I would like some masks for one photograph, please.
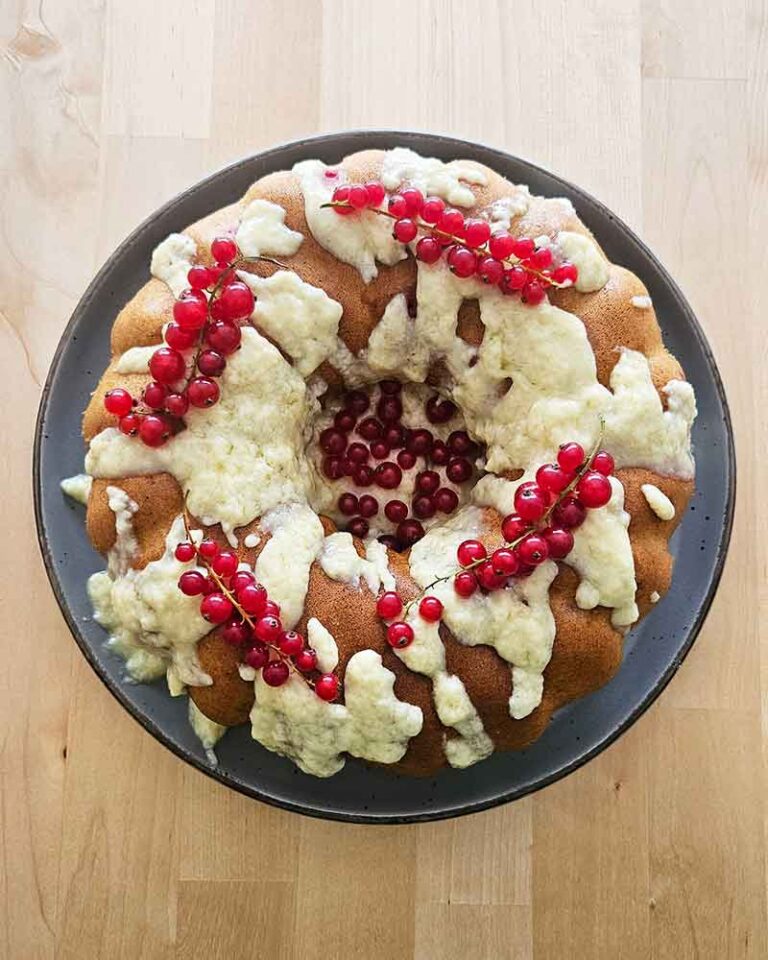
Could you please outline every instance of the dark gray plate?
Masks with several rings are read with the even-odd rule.
[[[697,636],[719,581],[731,530],[735,490],[734,450],[728,407],[713,356],[696,319],[677,286],[645,245],[608,209],[575,186],[527,162],[487,147],[446,137],[407,132],[364,131],[326,135],[281,146],[223,169],[168,203],[125,240],[100,271],[77,306],[57,350],[41,399],[35,442],[34,478],[36,515],[41,550],[57,600],[83,654],[111,692],[149,732],[186,761],[231,787],[266,802],[309,815],[361,822],[403,822],[444,818],[476,811],[518,798],[567,774],[604,749],[637,719],[671,679]],[[398,777],[351,760],[342,773],[326,781],[300,774],[293,764],[262,749],[250,737],[247,726],[229,732],[218,746],[219,766],[212,770],[186,720],[186,698],[170,699],[163,683],[140,685],[125,683],[122,662],[104,650],[105,632],[93,621],[85,587],[87,577],[104,563],[91,547],[84,529],[83,511],[60,493],[59,480],[82,470],[81,413],[109,357],[110,323],[123,304],[146,282],[151,251],[166,235],[237,199],[255,179],[306,158],[319,157],[330,163],[365,147],[387,148],[401,144],[444,159],[467,156],[488,165],[512,181],[528,183],[534,193],[569,197],[612,261],[636,271],[650,290],[668,348],[680,359],[696,390],[699,412],[694,431],[697,463],[697,492],[675,538],[676,568],[669,595],[628,637],[624,665],[612,682],[596,693],[561,710],[540,739],[526,751],[496,755],[466,773],[448,770],[429,780]]]

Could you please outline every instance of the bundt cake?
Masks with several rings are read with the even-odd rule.
[[[520,749],[541,735],[556,708],[605,684],[620,666],[624,633],[668,590],[672,564],[667,543],[694,489],[690,433],[696,411],[693,390],[663,343],[648,291],[635,275],[609,261],[568,200],[535,196],[474,161],[439,161],[401,148],[358,152],[331,166],[314,159],[262,178],[237,202],[166,238],[151,255],[151,278],[121,310],[111,330],[112,357],[84,414],[85,474],[62,482],[65,491],[87,503],[87,534],[108,565],[88,582],[94,611],[133,681],[166,679],[171,696],[188,695],[191,721],[208,753],[228,727],[249,723],[254,740],[315,776],[331,776],[353,757],[415,775],[471,766],[497,750]]]

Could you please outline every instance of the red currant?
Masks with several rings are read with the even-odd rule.
[[[195,377],[190,382],[188,386],[188,397],[191,405],[200,408],[212,406],[218,401],[220,393],[219,388],[215,381],[206,377]]]
[[[541,519],[547,509],[548,497],[536,483],[528,482],[520,485],[515,492],[514,503],[517,514],[525,520],[532,522]]]
[[[477,266],[477,257],[475,253],[463,246],[454,246],[450,251],[448,255],[447,260],[450,270],[457,276],[461,278],[467,278],[472,276],[476,272]]]
[[[394,489],[399,486],[402,479],[402,473],[401,469],[397,464],[390,461],[385,461],[378,466],[375,471],[375,481],[377,485],[384,489]]]
[[[390,455],[390,445],[383,440],[376,440],[371,443],[370,448],[371,453],[376,460],[384,460]]]
[[[476,569],[476,577],[481,587],[488,591],[493,591],[499,589],[505,585],[507,579],[505,575],[497,573],[490,562],[486,561]]]
[[[227,264],[231,263],[237,256],[237,248],[236,244],[232,238],[225,236],[220,236],[213,240],[210,248],[213,259],[220,262]]]
[[[437,229],[442,233],[447,234],[452,238],[462,238],[464,230],[464,215],[458,210],[449,207],[443,214],[437,222]]]
[[[573,547],[574,543],[574,538],[570,530],[558,527],[548,527],[542,531],[542,535],[546,541],[549,549],[549,556],[553,559],[563,559],[569,554]]]
[[[299,634],[294,631],[284,631],[279,640],[279,646],[281,651],[288,656],[295,656],[304,648],[304,638]]]
[[[236,324],[226,319],[216,321],[209,326],[206,333],[206,341],[211,348],[223,355],[227,355],[233,352],[239,347],[242,335],[241,328]]]
[[[134,436],[138,435],[142,417],[134,413],[130,413],[120,418],[118,425],[119,428],[122,433],[128,436]]]
[[[615,466],[614,458],[608,452],[601,450],[593,458],[591,465],[592,469],[606,476],[610,476],[614,472]]]
[[[358,511],[358,499],[354,494],[347,492],[340,495],[337,502],[340,512],[347,516],[354,516]]]
[[[412,509],[414,516],[421,520],[430,519],[436,513],[436,507],[433,498],[427,495],[419,495],[414,498],[412,502]]]
[[[357,433],[369,442],[380,438],[383,432],[383,428],[381,422],[374,417],[367,417],[360,422],[357,428]]]
[[[214,572],[221,577],[227,579],[233,575],[237,570],[239,562],[237,555],[232,551],[221,551],[214,559],[211,565]]]
[[[502,525],[502,532],[505,542],[512,543],[525,533],[529,528],[529,523],[515,513],[504,518]]]
[[[150,447],[158,447],[164,444],[172,433],[168,422],[163,416],[151,414],[141,418],[139,426],[139,436],[143,443]]]
[[[393,591],[387,591],[378,598],[376,605],[377,614],[382,619],[392,619],[398,616],[403,608],[403,604],[398,594]]]
[[[516,548],[521,561],[525,564],[534,566],[542,563],[549,557],[549,549],[546,539],[539,533],[533,532],[522,539]]]
[[[450,458],[450,452],[446,444],[441,440],[435,440],[433,443],[430,458],[435,465],[446,465]]]
[[[166,345],[158,348],[153,354],[149,362],[149,370],[154,379],[162,384],[168,384],[181,378],[185,370],[185,363],[182,354]]]
[[[535,250],[530,256],[530,263],[533,268],[540,271],[547,269],[552,264],[552,253],[548,246],[542,246]]]
[[[501,576],[511,576],[515,574],[519,566],[519,562],[516,552],[506,547],[502,547],[494,551],[490,559],[494,571]]]
[[[262,677],[265,683],[272,687],[278,687],[283,685],[289,679],[289,668],[286,663],[281,660],[273,660],[265,664],[262,670]]]
[[[476,591],[478,584],[475,574],[471,571],[460,571],[454,578],[454,590],[460,596],[465,598],[470,596]]]
[[[130,393],[126,390],[122,388],[114,388],[106,393],[104,399],[104,404],[106,411],[121,418],[130,413],[133,407],[133,399]]]
[[[401,218],[405,217],[409,214],[408,204],[404,197],[400,194],[394,194],[389,198],[388,205],[388,210],[394,217]]]
[[[252,573],[246,570],[237,570],[231,579],[232,588],[238,596],[240,592],[248,586],[255,584],[255,579]]]
[[[181,592],[187,596],[195,596],[203,594],[206,584],[206,577],[198,571],[188,571],[181,574],[178,582],[178,586]]]
[[[263,668],[268,662],[269,658],[269,649],[263,642],[257,642],[246,651],[245,656],[245,663],[254,669],[259,670]]]
[[[411,546],[424,536],[424,529],[422,525],[418,520],[412,519],[407,519],[398,524],[396,531],[396,536],[399,541],[407,547]]]
[[[442,399],[438,396],[433,396],[427,402],[425,406],[425,410],[427,418],[431,423],[440,424],[448,422],[456,413],[456,405],[451,401],[446,399]]]
[[[318,697],[324,701],[328,702],[332,701],[337,697],[339,690],[339,682],[335,674],[322,674],[315,683],[315,692]]]
[[[242,608],[248,615],[255,616],[262,616],[265,610],[268,597],[267,592],[263,585],[255,583],[250,583],[245,585],[238,590],[237,597],[239,603]]]
[[[498,260],[489,256],[485,256],[478,261],[477,272],[483,282],[492,285],[497,285],[502,281],[504,274],[504,268],[502,263]]]
[[[340,457],[331,455],[324,458],[322,464],[323,473],[331,480],[340,480],[345,474],[344,460]]]
[[[387,641],[391,647],[399,649],[405,648],[413,642],[414,636],[414,631],[410,625],[402,621],[396,621],[387,627]]]
[[[514,238],[511,251],[514,256],[521,260],[524,260],[530,257],[533,253],[535,249],[535,244],[533,240],[529,238]]]
[[[369,531],[369,521],[362,517],[355,517],[348,523],[347,528],[348,532],[354,537],[361,539],[365,538]]]
[[[446,475],[451,482],[459,484],[466,482],[472,475],[472,464],[465,458],[461,457],[457,457],[450,460],[446,468]]]
[[[385,396],[380,398],[377,404],[377,415],[386,423],[391,423],[399,420],[403,412],[402,400],[397,396]]]
[[[156,381],[150,381],[144,388],[142,392],[142,398],[145,404],[152,409],[159,410],[163,409],[165,400],[168,392],[166,386]]]
[[[315,670],[317,665],[317,654],[311,647],[305,647],[295,656],[294,661],[298,669],[305,673]]]
[[[524,288],[528,281],[528,274],[524,269],[518,266],[505,270],[503,279],[501,285],[502,292],[506,294],[513,294],[518,292]]]
[[[365,465],[355,466],[352,476],[356,485],[362,487],[369,487],[374,481],[374,470],[370,467]]]
[[[211,283],[211,276],[207,267],[203,265],[194,265],[188,270],[187,278],[190,288],[194,290],[205,290]]]
[[[440,197],[428,197],[424,202],[421,211],[421,217],[427,224],[434,224],[438,222],[445,211],[445,203]]]
[[[455,456],[471,456],[477,453],[477,446],[469,436],[466,431],[454,431],[449,435],[447,443],[450,452]]]
[[[188,542],[181,542],[175,547],[174,555],[179,562],[189,562],[195,558],[196,552],[194,545]]]
[[[579,499],[584,506],[590,509],[599,508],[607,504],[611,498],[612,492],[610,481],[606,476],[594,470],[587,470],[578,482],[576,490]]]
[[[188,396],[186,392],[180,393],[170,393],[166,396],[164,406],[165,411],[172,416],[177,418],[181,418],[187,413],[189,406]]]
[[[583,464],[585,457],[584,449],[580,444],[573,442],[560,445],[557,456],[557,461],[559,465],[564,471],[572,473],[576,471]]]
[[[432,494],[436,492],[440,485],[440,476],[436,471],[426,470],[417,474],[415,480],[415,487],[418,492],[425,494]]]
[[[486,558],[487,552],[485,547],[482,542],[473,539],[469,539],[462,542],[457,549],[457,560],[461,566],[469,566],[475,562]]]
[[[400,243],[410,243],[416,236],[418,231],[416,223],[411,219],[405,218],[396,221],[393,230],[393,235]]]
[[[566,488],[573,478],[572,474],[563,470],[558,464],[544,464],[536,471],[536,481],[541,488],[554,494],[560,493]]]
[[[223,623],[231,617],[233,612],[233,607],[231,602],[222,592],[214,592],[204,597],[201,602],[200,609],[201,615],[210,622],[218,624]]]
[[[532,306],[536,306],[544,300],[546,295],[544,288],[538,280],[529,280],[522,289],[522,301]]]
[[[408,514],[408,508],[406,504],[399,500],[395,499],[387,502],[384,509],[385,516],[393,523],[398,524],[405,520]]]
[[[418,260],[431,265],[441,258],[442,251],[442,247],[440,243],[432,237],[423,237],[418,242],[416,246],[416,256]]]
[[[355,415],[351,410],[345,409],[341,409],[334,415],[334,426],[346,434],[352,431],[356,425],[357,419]]]
[[[265,614],[256,622],[255,631],[257,638],[263,642],[268,643],[272,643],[276,642],[282,632],[282,628],[279,620],[276,616],[269,614]]]
[[[195,332],[200,330],[205,324],[208,313],[207,301],[202,301],[190,291],[175,302],[173,308],[173,318],[178,327],[185,331]]]
[[[199,355],[197,361],[197,367],[200,373],[209,377],[217,377],[222,374],[226,366],[226,358],[215,350],[204,350]]]
[[[433,499],[437,510],[442,513],[449,514],[453,513],[458,506],[459,500],[458,496],[454,491],[446,487],[442,487],[434,495]]]
[[[406,442],[406,449],[410,452],[417,456],[421,455],[425,456],[429,454],[433,441],[433,437],[430,431],[425,429],[416,429],[409,432]]]
[[[379,207],[382,203],[385,197],[385,188],[379,181],[370,181],[365,184],[365,188],[367,193],[367,205],[374,207]]]
[[[366,187],[362,185],[357,184],[350,186],[347,198],[351,207],[358,211],[363,209],[369,205],[369,195]]]
[[[566,496],[555,506],[552,516],[557,526],[569,529],[573,529],[579,527],[584,521],[586,514],[586,509],[583,503],[572,496]]]
[[[320,433],[319,442],[322,449],[328,454],[339,455],[347,448],[347,436],[341,431],[334,428],[326,428]]]
[[[514,245],[514,239],[510,234],[505,231],[492,234],[489,239],[489,249],[491,256],[500,260],[505,260],[512,254]]]
[[[226,623],[222,631],[222,638],[229,644],[233,646],[241,646],[251,638],[252,634],[251,628],[246,622],[233,618]]]
[[[362,495],[359,499],[359,513],[364,518],[370,518],[374,516],[378,513],[379,505],[378,501],[374,496],[368,495]]]
[[[468,219],[465,223],[465,240],[469,247],[481,247],[488,242],[491,234],[490,226],[487,221],[480,219]]]
[[[443,612],[443,604],[437,597],[431,596],[426,596],[420,601],[419,608],[419,613],[422,618],[428,622],[437,622],[441,619]]]
[[[165,329],[164,339],[167,344],[174,349],[182,351],[191,348],[196,342],[198,338],[198,330],[183,329],[176,321],[171,321]]]
[[[415,454],[407,450],[400,450],[397,455],[397,461],[400,467],[404,470],[410,470],[415,464],[417,459]]]
[[[197,548],[201,556],[208,561],[212,561],[219,554],[221,549],[216,541],[210,538],[203,539]]]
[[[352,442],[349,446],[346,452],[348,459],[354,464],[365,464],[369,460],[370,454],[369,448],[363,444],[358,442]]]
[[[553,279],[557,284],[575,283],[578,278],[578,271],[576,266],[569,262],[562,262],[553,272]]]

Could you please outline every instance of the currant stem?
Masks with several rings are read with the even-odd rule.
[[[577,471],[573,479],[553,502],[538,522],[539,526],[547,526],[553,512],[565,497],[569,495],[589,468],[592,461],[602,445],[605,429],[605,417],[600,413],[598,437],[589,454]],[[425,587],[422,593],[405,604],[403,615],[407,616],[413,604],[422,599],[432,588],[440,583],[453,579],[459,572],[470,571],[488,561],[488,556],[476,560],[469,564],[458,568],[449,574],[435,579]],[[504,542],[503,548],[514,549],[536,527],[530,523],[528,529],[513,541]]]
[[[196,561],[201,562],[208,574],[216,584],[218,588],[228,599],[244,621],[253,629],[256,625],[252,616],[246,613],[239,603],[236,597],[213,569],[207,559],[200,554],[195,543],[192,539],[189,525],[187,500],[190,492],[186,490],[184,498],[182,517],[187,541],[195,547]],[[291,671],[302,679],[313,691],[315,687],[314,682],[299,670],[288,655],[284,654],[277,645],[268,641],[262,641],[277,654],[279,659],[286,664]]]
[[[437,236],[469,249],[478,256],[491,256],[488,246],[474,247],[466,243],[464,239],[441,230],[435,225],[427,223],[419,218],[411,217],[418,229],[422,230],[422,235]],[[547,285],[559,289],[566,289],[572,286],[572,282],[559,283],[535,268],[526,266],[526,272],[535,276],[541,280]],[[389,211],[381,208],[368,207],[369,212],[395,220],[402,219]],[[345,201],[330,201],[321,205],[321,209],[342,207],[349,209],[352,205]],[[508,258],[499,260],[505,267],[510,268],[521,264],[522,260],[518,258]]]

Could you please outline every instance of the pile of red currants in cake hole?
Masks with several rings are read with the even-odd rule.
[[[175,558],[182,563],[194,562],[203,569],[188,570],[181,574],[178,583],[179,590],[188,597],[200,597],[200,613],[209,623],[221,627],[221,635],[224,641],[237,648],[244,663],[260,673],[265,683],[273,687],[283,686],[293,670],[324,701],[333,701],[339,693],[339,679],[332,673],[319,674],[316,653],[295,630],[284,630],[280,618],[281,611],[278,604],[270,600],[266,589],[249,570],[239,569],[239,558],[234,551],[221,548],[213,539],[205,538],[197,545],[189,538],[175,546]]]
[[[140,398],[135,398],[125,388],[115,388],[105,393],[104,406],[108,412],[118,417],[118,427],[123,434],[137,437],[147,446],[160,447],[178,430],[189,407],[206,408],[218,402],[220,395],[217,380],[225,370],[228,356],[240,347],[242,322],[250,318],[254,308],[254,296],[248,285],[238,278],[236,271],[241,264],[257,258],[242,258],[232,237],[217,237],[211,244],[212,266],[193,265],[188,272],[188,287],[173,304],[173,319],[164,330],[165,345],[158,347],[149,361],[149,370],[153,378],[144,388]],[[189,368],[183,352],[195,349]]]
[[[536,306],[544,300],[548,289],[569,287],[578,280],[578,270],[575,264],[564,260],[557,262],[550,246],[526,237],[516,237],[504,230],[493,231],[488,221],[480,218],[466,218],[461,211],[448,207],[439,196],[425,196],[416,187],[405,187],[387,198],[384,187],[378,180],[363,184],[344,184],[334,189],[329,205],[339,216],[348,217],[368,210],[394,220],[393,237],[404,244],[415,242],[414,252],[417,259],[426,264],[434,264],[444,256],[451,272],[459,278],[475,277],[486,284],[498,287],[504,295],[517,296],[529,306]],[[330,168],[325,175],[333,178],[337,173]]]
[[[604,507],[610,500],[612,493],[610,477],[614,470],[614,460],[607,451],[599,450],[587,460],[581,444],[570,442],[559,447],[557,462],[539,466],[535,481],[522,483],[516,490],[514,498],[515,513],[504,518],[500,527],[505,543],[489,555],[485,545],[479,540],[469,539],[462,542],[457,549],[458,570],[449,576],[439,578],[427,587],[427,592],[438,583],[452,579],[455,594],[467,599],[479,590],[486,593],[502,589],[513,580],[528,577],[546,560],[564,560],[574,546],[573,530],[583,524],[588,510]],[[387,591],[377,599],[377,613],[381,619],[388,621],[387,640],[393,648],[409,647],[415,637],[412,625],[399,618],[405,607],[397,592]],[[443,605],[437,596],[427,594],[418,601],[418,613],[426,622],[437,623],[443,615]]]
[[[451,515],[459,505],[459,494],[443,479],[460,488],[474,476],[473,461],[481,454],[481,447],[463,430],[453,430],[444,442],[427,428],[409,429],[403,422],[402,384],[395,380],[383,380],[378,383],[379,395],[373,410],[371,396],[363,390],[350,390],[343,395],[341,408],[334,416],[333,424],[319,434],[319,444],[323,455],[321,470],[330,481],[349,479],[360,492],[346,491],[339,494],[336,504],[339,513],[348,518],[346,530],[360,539],[368,535],[373,518],[388,521],[394,533],[379,536],[380,541],[398,551],[406,550],[425,535],[424,522],[439,514]],[[446,425],[456,416],[457,409],[453,401],[434,395],[425,404],[425,416],[432,425]],[[408,504],[397,496],[404,474],[419,466],[423,467],[415,474],[413,493]]]

